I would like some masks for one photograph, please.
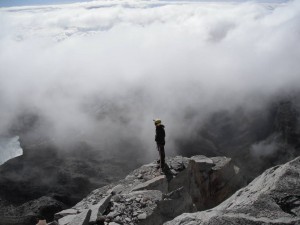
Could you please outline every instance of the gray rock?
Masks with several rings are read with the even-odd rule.
[[[78,212],[78,210],[74,209],[70,208],[72,209],[67,209],[59,212],[54,215],[54,218],[57,220],[68,215],[76,215]]]
[[[164,200],[165,201],[159,202],[159,210],[161,215],[164,219],[166,222],[169,218],[173,218],[185,212],[194,212],[196,211],[196,207],[194,205],[191,197],[187,191],[187,190],[182,187],[164,196]]]
[[[113,220],[116,222],[121,222],[122,221],[122,217],[118,216]]]
[[[113,196],[112,197],[112,201],[117,202],[119,202],[121,199],[120,195],[115,195]]]
[[[163,193],[167,193],[168,189],[168,183],[165,175],[161,175],[161,176],[156,177],[150,180],[138,185],[133,188],[132,191],[145,190],[159,190]]]
[[[130,175],[126,176],[125,180],[132,180],[136,178],[134,175]]]
[[[218,156],[220,157],[212,157],[211,159],[214,164],[215,164],[213,168],[213,170],[219,170],[229,165],[232,160],[230,159],[232,158],[222,157]]]
[[[116,183],[97,189],[80,202],[76,204],[73,208],[79,211],[88,209],[92,209],[90,220],[91,224],[102,214],[106,213],[107,222],[113,221],[121,224],[160,225],[185,212],[195,212],[195,206],[199,209],[207,209],[217,205],[236,190],[241,187],[238,170],[235,168],[230,159],[223,157],[208,158],[204,156],[195,156],[190,159],[185,157],[178,156],[174,158],[168,158],[166,162],[170,169],[161,175],[156,163],[145,165],[135,170],[124,179]],[[99,214],[100,201],[102,201],[108,193],[113,195],[104,205],[103,210]],[[225,178],[220,177],[225,175]]]
[[[124,190],[124,186],[120,184],[116,186],[111,189],[111,192],[115,194],[119,194]]]
[[[70,225],[88,225],[89,223],[90,216],[91,214],[91,210],[89,209],[90,210],[85,210],[81,212],[82,213],[76,215],[71,222]]]
[[[91,215],[89,221],[92,222],[96,222],[97,218],[105,212],[107,208],[109,203],[112,196],[110,195],[108,196],[107,196],[102,199],[95,205],[93,205],[90,207],[91,211]]]
[[[77,216],[75,215],[68,215],[64,217],[62,217],[62,218],[58,220],[58,224],[61,225],[66,225],[70,224],[72,220]]]
[[[244,185],[244,182],[240,175],[236,173],[236,171],[232,162],[229,158],[223,157],[216,157],[211,159],[204,156],[193,156],[188,162],[187,168],[177,174],[174,178],[169,181],[169,191],[174,191],[182,187],[184,187],[191,197],[193,202],[196,206],[198,210],[203,210],[211,208],[219,204]]]
[[[113,218],[119,215],[119,213],[115,211],[110,212],[107,216],[107,217],[112,218]]]
[[[174,171],[179,172],[185,170],[187,168],[189,161],[189,159],[181,156],[177,156],[173,158],[167,159],[167,163],[171,169],[176,170]]]
[[[271,225],[300,225],[300,219],[299,207],[300,199],[300,156],[290,162],[280,166],[277,166],[267,170],[260,176],[253,181],[246,187],[238,191],[232,196],[218,206],[210,210],[189,214],[183,214],[171,221],[164,224],[166,225],[181,225],[185,224],[194,225],[223,225],[226,220],[226,224],[235,225]]]
[[[143,220],[147,218],[147,214],[146,213],[143,213],[139,214],[137,218],[140,220]]]
[[[197,156],[195,156],[191,157],[191,161],[192,159],[197,165],[200,171],[207,171],[211,169],[211,168],[215,166],[215,165],[212,159],[209,158],[205,156],[199,155]]]

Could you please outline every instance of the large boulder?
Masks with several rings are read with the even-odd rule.
[[[215,206],[228,197],[238,189],[244,185],[242,177],[237,169],[229,158],[223,157],[208,158],[204,156],[195,156],[191,158],[176,156],[178,157],[166,159],[167,165],[162,174],[156,163],[151,163],[143,166],[135,170],[124,179],[117,183],[105,186],[94,191],[70,210],[65,210],[56,214],[56,218],[59,218],[59,225],[72,224],[71,222],[76,215],[86,210],[91,210],[91,215],[89,219],[89,224],[96,224],[96,220],[120,224],[159,225],[185,212],[194,212],[200,209],[207,209]]]
[[[172,191],[177,189],[181,187],[185,187],[192,198],[193,202],[196,206],[197,210],[203,210],[211,208],[217,205],[223,201],[237,190],[246,184],[239,172],[238,168],[233,164],[231,159],[226,157],[218,157],[208,158],[204,156],[193,156],[188,160],[187,168],[183,170],[176,175],[175,179],[170,180],[169,185],[169,190]],[[178,162],[180,157],[176,157],[176,161]],[[184,164],[185,160],[183,157],[182,164]],[[172,162],[170,165],[172,166]]]
[[[218,206],[210,210],[190,214],[186,213],[179,216],[173,220],[164,224],[167,225],[222,225],[226,224],[237,225],[300,225],[300,157],[299,157],[283,165],[274,167],[265,171],[264,173],[253,181],[247,186],[238,191],[232,196]]]

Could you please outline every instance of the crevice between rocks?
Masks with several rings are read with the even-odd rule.
[[[277,198],[274,199],[277,205],[285,212],[291,215],[296,216],[298,215],[292,211],[294,209],[298,207],[300,207],[300,195],[289,195],[281,199]]]

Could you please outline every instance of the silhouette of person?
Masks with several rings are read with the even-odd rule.
[[[163,169],[165,165],[165,152],[164,148],[165,144],[165,126],[162,124],[160,119],[155,119],[154,121],[153,119],[156,129],[155,139],[157,146],[157,148],[159,152],[160,160],[158,161],[161,169]]]

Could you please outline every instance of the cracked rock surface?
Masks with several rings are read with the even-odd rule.
[[[195,156],[189,158],[178,156],[166,160],[167,164],[166,168],[161,172],[156,163],[151,163],[143,166],[135,170],[124,179],[116,183],[105,186],[95,190],[84,199],[73,207],[56,214],[55,217],[60,225],[71,225],[75,223],[74,218],[83,212],[90,211],[84,221],[90,221],[88,224],[121,225],[125,224],[132,225],[159,225],[174,218],[179,215],[186,212],[194,212],[201,209],[207,209],[215,206],[227,198],[233,193],[245,184],[243,178],[235,168],[230,158],[220,157],[208,158],[204,156]]]
[[[248,185],[237,192],[218,206],[209,210],[190,214],[188,213],[183,214],[168,222],[164,225],[219,225],[227,224],[234,225],[300,225],[300,157],[299,157],[283,165],[274,167],[267,170]]]

